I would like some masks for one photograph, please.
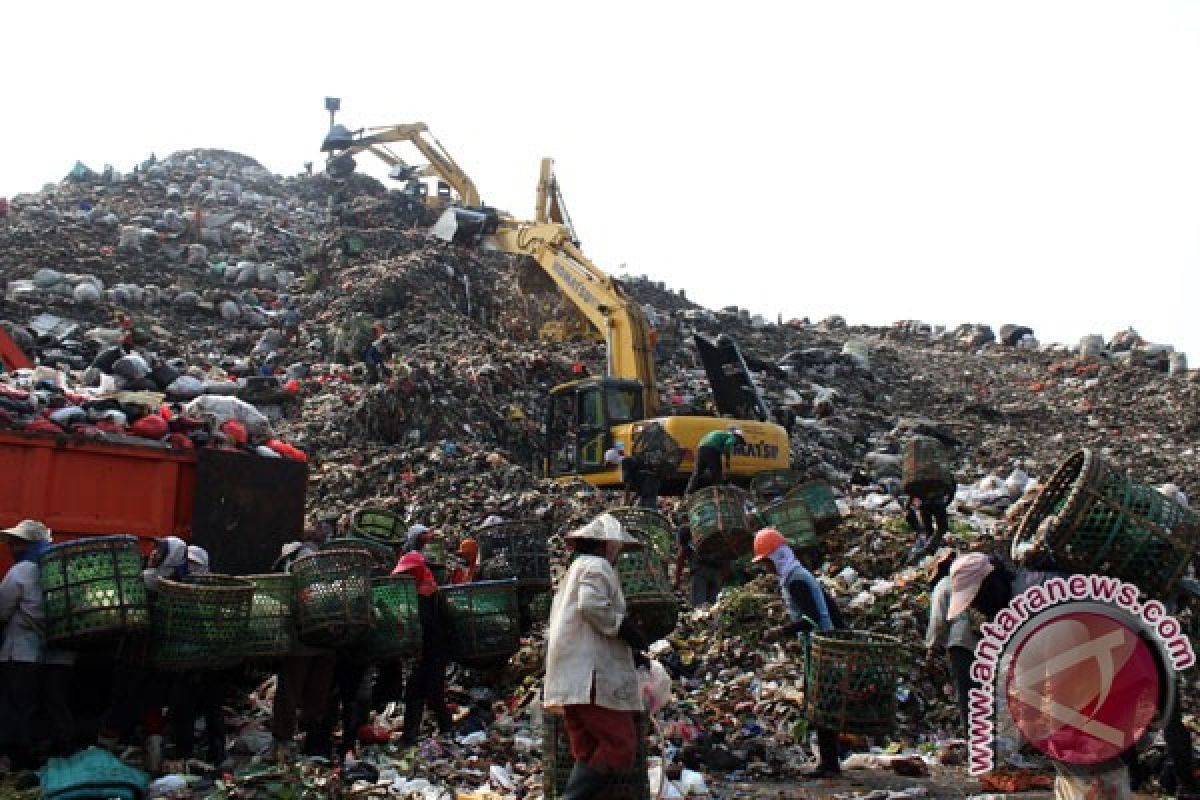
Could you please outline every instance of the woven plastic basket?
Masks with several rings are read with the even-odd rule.
[[[799,475],[791,469],[784,469],[780,470],[769,470],[757,473],[751,480],[749,489],[757,502],[769,502],[781,498],[799,483]]]
[[[896,695],[900,657],[903,651],[900,641],[894,637],[862,631],[831,631],[812,635],[808,651],[805,694],[808,719],[814,725],[845,732],[866,735],[887,734],[896,725]]]
[[[643,542],[647,547],[652,548],[660,559],[669,559],[674,549],[675,538],[672,526],[668,519],[657,511],[632,507],[622,507],[611,510],[610,513],[619,520],[627,531]]]
[[[296,647],[297,639],[294,615],[295,595],[295,578],[289,573],[269,573],[244,576],[254,584],[254,592],[246,634],[243,645],[244,658],[270,660],[288,655]]]
[[[903,491],[908,495],[921,498],[930,497],[947,492],[953,492],[956,483],[945,449],[937,439],[924,436],[916,436],[909,439],[905,444],[902,460],[902,477]]]
[[[1046,566],[1078,573],[1111,575],[1132,583],[1153,597],[1168,598],[1195,555],[1200,537],[1200,517],[1152,488],[1132,481],[1096,453],[1085,449],[1072,454],[1058,467],[1020,523],[1012,547],[1014,560],[1033,566]]]
[[[53,645],[68,645],[74,648],[102,645],[127,634],[145,631],[149,628],[150,618],[137,539],[131,536],[110,536],[77,540],[53,546],[42,556],[40,573],[45,605],[47,642]]]
[[[247,579],[222,575],[210,574],[191,577],[183,581],[161,580],[151,605],[151,660],[158,669],[169,670],[214,669],[233,665],[240,661],[247,632],[255,589],[254,584]]]
[[[543,729],[543,792],[546,800],[556,800],[562,796],[574,764],[565,724],[561,717],[548,713],[544,716]],[[648,749],[649,723],[646,714],[635,714],[635,723],[639,734],[634,767],[630,770],[618,771],[611,774],[607,783],[596,796],[605,800],[650,800],[651,794],[648,776]]]
[[[498,523],[479,530],[475,537],[479,544],[481,562],[503,554],[514,569],[519,588],[549,589],[552,584],[546,525],[536,520]]]
[[[371,628],[367,641],[368,656],[372,659],[392,659],[417,657],[421,649],[422,637],[415,580],[410,574],[372,578],[371,589],[373,610]]]
[[[506,581],[484,581],[445,587],[439,590],[443,619],[446,624],[452,660],[469,667],[492,667],[507,661],[520,647],[519,615],[516,580]]]
[[[792,490],[785,496],[786,500],[799,499],[805,503],[812,517],[817,534],[823,534],[837,527],[841,520],[841,514],[831,487],[823,481],[812,481],[801,485]]]
[[[380,541],[353,536],[331,539],[323,544],[319,550],[348,549],[362,550],[370,555],[372,563],[372,570],[375,575],[389,575],[396,565],[398,559],[395,548]]]
[[[334,549],[320,551],[298,559],[290,568],[296,582],[296,614],[298,633],[301,641],[317,646],[332,647],[354,644],[365,637],[371,626],[371,586],[372,556],[362,549]]]
[[[753,542],[752,531],[753,521],[747,513],[751,498],[748,493],[736,486],[712,486],[696,491],[687,498],[686,510],[692,534],[692,539],[697,555],[705,561],[733,560],[751,551]]]
[[[617,562],[617,569],[628,612],[650,642],[667,637],[677,625],[679,608],[668,577],[666,561],[652,545],[634,550],[623,550]],[[649,535],[639,528],[627,527],[627,532],[645,544]]]
[[[817,546],[819,542],[814,521],[807,505],[799,498],[779,500],[758,511],[757,518],[760,527],[774,527],[784,536],[793,549],[802,549]]]
[[[351,532],[355,536],[372,540],[393,546],[404,546],[407,530],[399,515],[394,512],[385,509],[371,508],[361,508],[354,512],[351,519]]]

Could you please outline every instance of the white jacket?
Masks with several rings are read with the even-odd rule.
[[[642,711],[643,707],[631,648],[616,634],[626,614],[626,606],[617,574],[607,560],[599,556],[579,555],[562,580],[553,601],[547,632],[546,674],[544,688],[544,706],[551,711],[559,711],[563,705],[592,704],[615,710]]]

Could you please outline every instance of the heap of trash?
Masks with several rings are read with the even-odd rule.
[[[148,160],[129,173],[78,169],[61,182],[12,198],[0,226],[0,324],[37,365],[0,376],[0,428],[117,441],[141,439],[178,450],[215,447],[308,462],[308,515],[346,534],[360,508],[387,509],[404,525],[427,524],[453,545],[494,516],[545,523],[557,572],[566,560],[559,535],[598,512],[622,504],[618,493],[542,477],[547,390],[576,376],[604,374],[605,352],[600,341],[543,338],[540,327],[564,310],[554,292],[533,291],[515,258],[449,245],[429,235],[430,215],[367,177],[340,184],[318,174],[279,177],[239,153],[197,149]],[[819,576],[857,629],[888,632],[900,641],[895,728],[886,737],[843,736],[847,766],[893,773],[895,792],[947,773],[965,780],[964,747],[946,665],[926,660],[923,643],[930,586],[901,505],[901,453],[909,436],[935,436],[947,447],[956,484],[946,546],[1006,554],[1019,516],[1066,454],[1090,447],[1147,484],[1169,484],[1184,497],[1200,491],[1200,382],[1182,354],[1127,331],[1083,337],[1076,347],[1042,344],[1026,326],[967,323],[951,329],[908,319],[889,327],[851,326],[843,319],[773,321],[737,308],[707,310],[650,278],[625,276],[622,285],[643,305],[656,330],[659,385],[665,413],[712,413],[710,385],[692,344],[695,334],[736,337],[768,405],[789,421],[792,470],[833,487],[843,520],[822,538]],[[813,758],[798,643],[763,642],[757,632],[783,620],[775,579],[754,572],[706,608],[684,609],[675,630],[650,648],[674,679],[675,703],[658,714],[648,740],[649,763],[666,796],[746,796],[746,785],[790,782]],[[543,714],[538,701],[542,648],[537,625],[503,673],[484,675],[456,666],[450,680],[458,733],[408,750],[399,747],[396,708],[375,715],[378,738],[336,769],[318,761],[279,765],[268,761],[271,682],[252,688],[228,711],[238,768],[225,776],[184,763],[149,786],[152,797],[275,797],[286,787],[305,787],[314,796],[508,798],[541,796]],[[677,498],[663,497],[659,509],[677,523],[683,520]],[[363,352],[379,346],[383,372],[368,367]],[[1194,708],[1194,686],[1185,675],[1185,708]]]

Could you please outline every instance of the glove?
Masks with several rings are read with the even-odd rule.
[[[646,650],[648,644],[645,639],[645,637],[631,617],[626,616],[623,620],[617,632],[617,636],[622,640],[629,645],[632,650],[636,653]]]

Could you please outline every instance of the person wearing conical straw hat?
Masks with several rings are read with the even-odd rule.
[[[584,800],[602,796],[612,772],[632,769],[635,764],[638,732],[634,715],[644,710],[636,669],[647,643],[630,618],[614,566],[623,548],[642,546],[611,514],[602,514],[565,537],[577,553],[554,598],[548,623],[544,704],[548,712],[562,715],[575,764],[560,800]]]

